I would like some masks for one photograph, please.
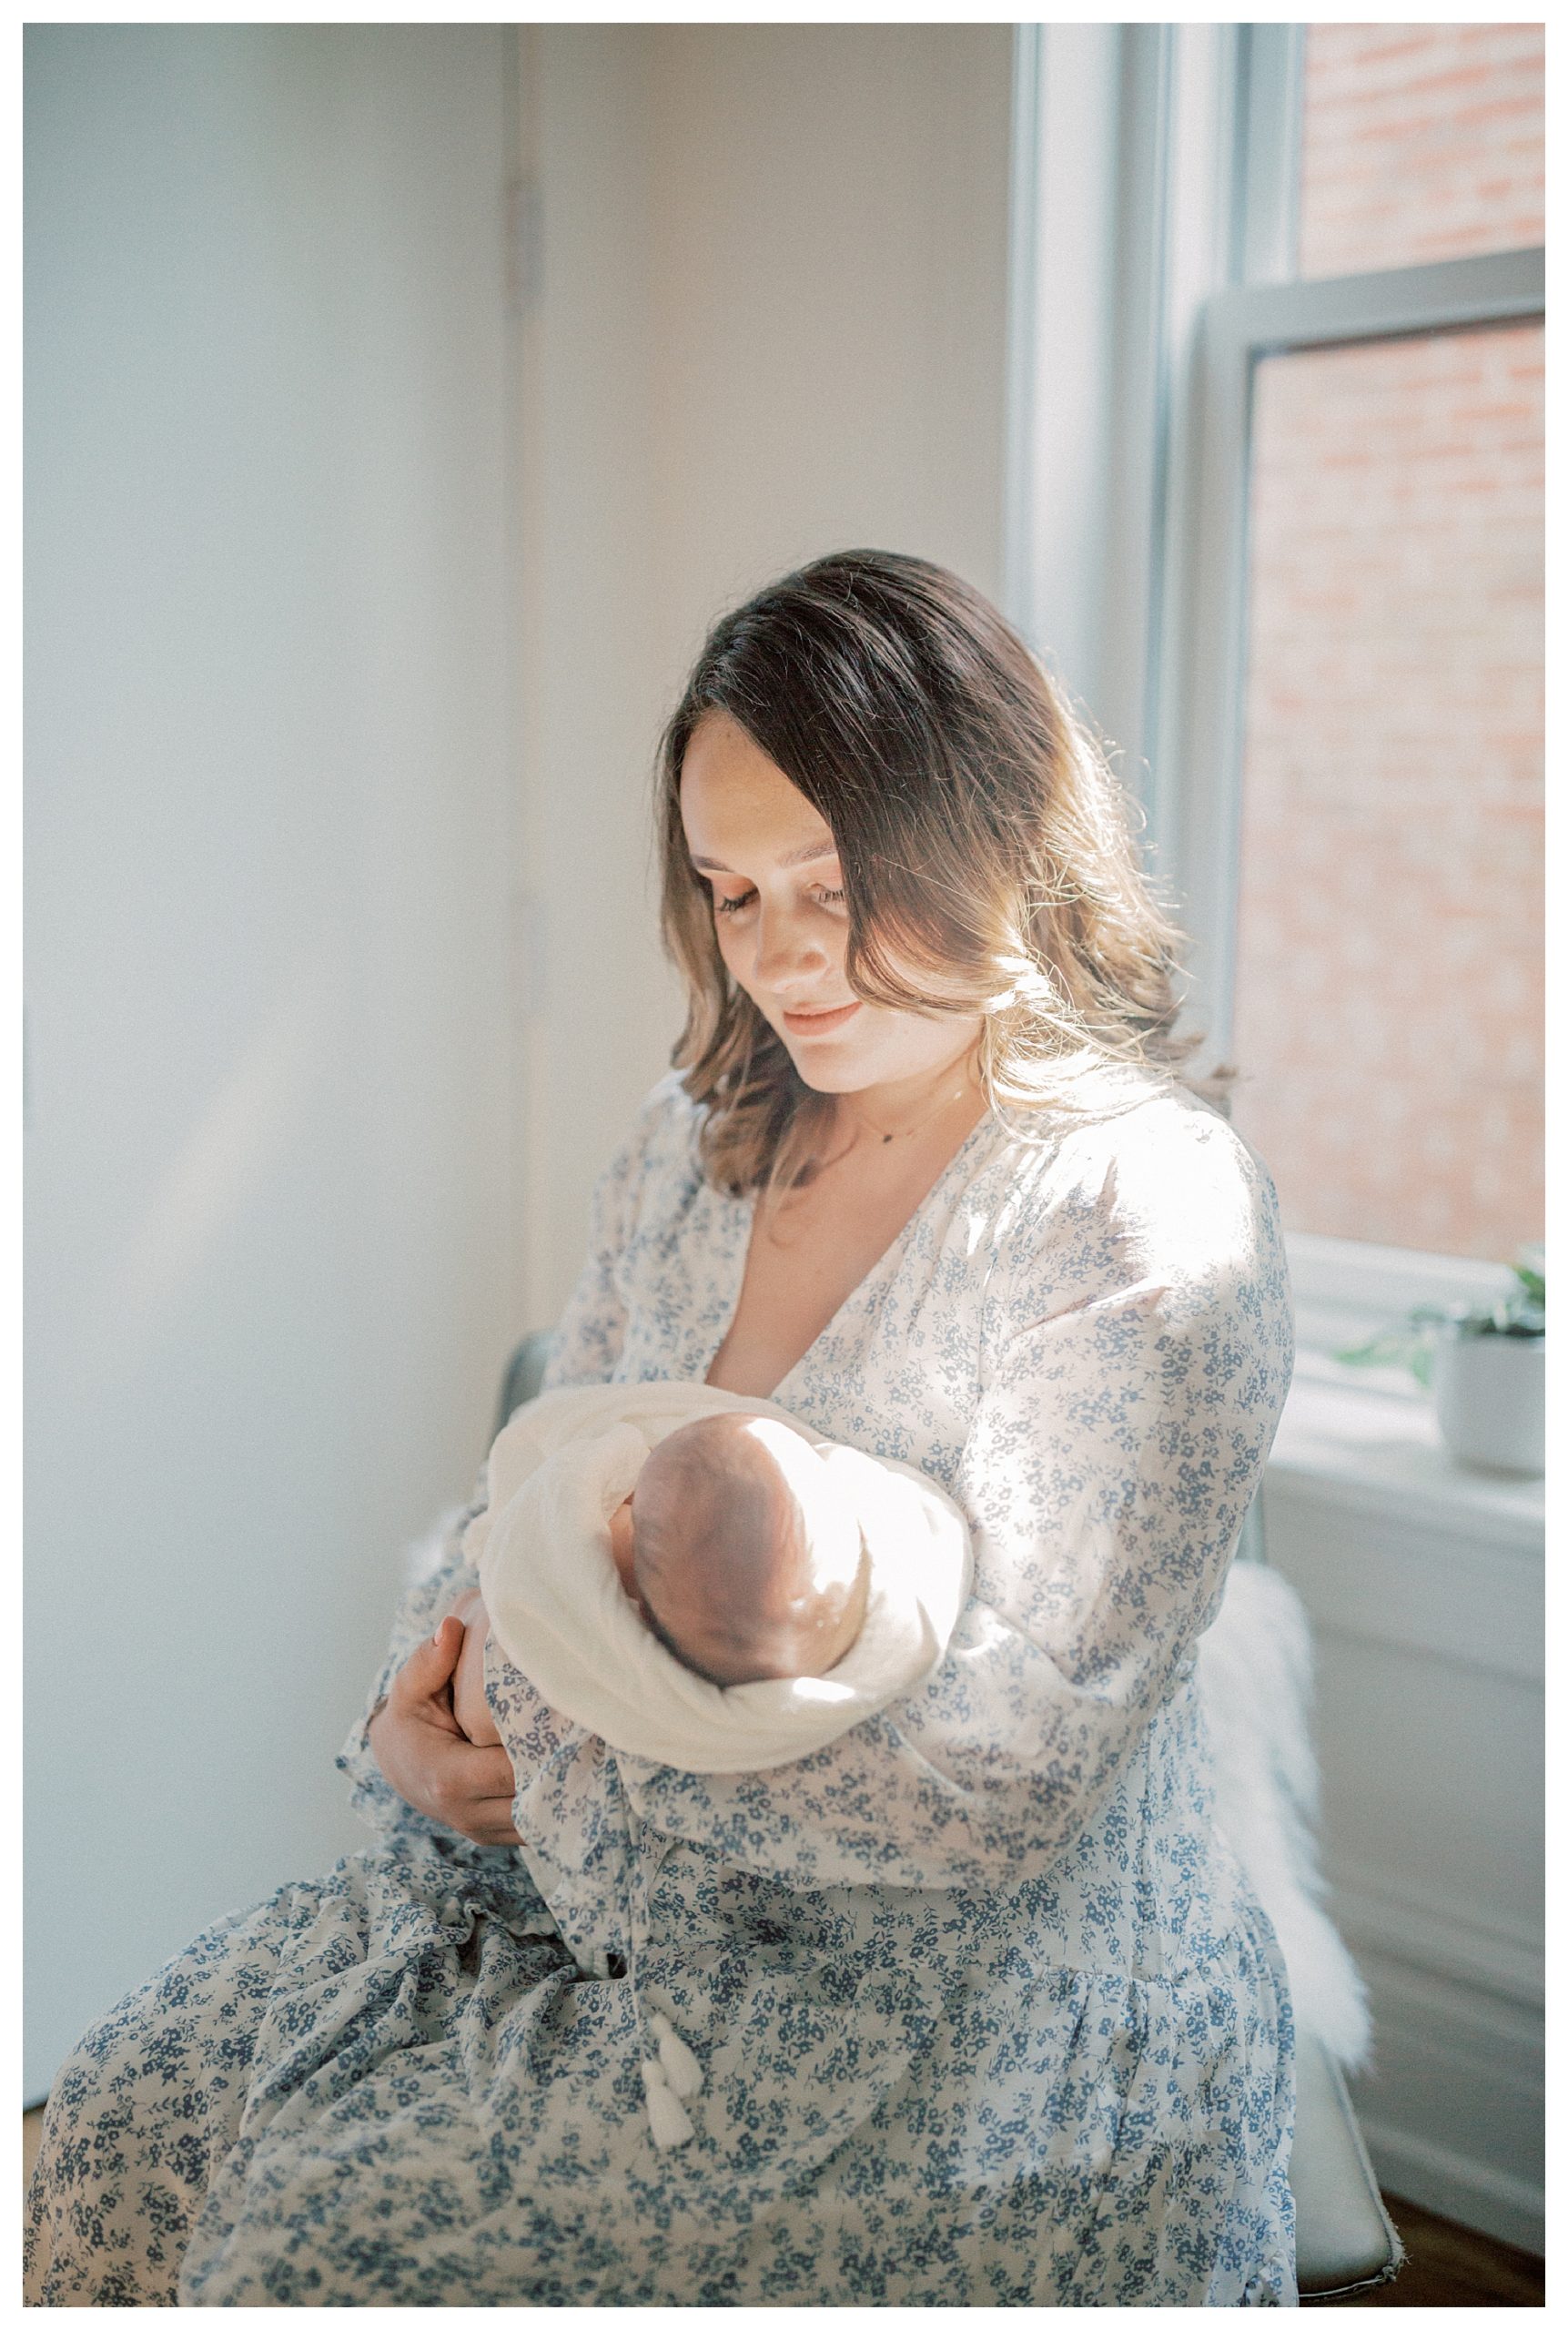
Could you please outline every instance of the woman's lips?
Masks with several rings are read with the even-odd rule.
[[[805,1037],[825,1034],[846,1023],[861,1007],[858,998],[844,1006],[821,1011],[786,1010],[782,1014],[784,1027],[791,1035]]]

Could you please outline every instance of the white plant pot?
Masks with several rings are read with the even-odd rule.
[[[1450,1452],[1462,1464],[1487,1471],[1539,1476],[1544,1470],[1545,1337],[1462,1333],[1452,1327],[1440,1333],[1433,1350],[1432,1381],[1440,1433]]]

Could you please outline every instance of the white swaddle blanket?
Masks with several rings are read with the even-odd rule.
[[[909,1690],[941,1662],[971,1585],[968,1525],[954,1502],[921,1470],[824,1440],[777,1404],[694,1383],[659,1382],[547,1392],[517,1412],[494,1442],[488,1464],[489,1506],[470,1525],[465,1550],[478,1572],[493,1636],[510,1660],[551,1706],[623,1752],[693,1773],[757,1772],[789,1763],[825,1745]],[[609,1525],[656,1442],[698,1416],[736,1412],[772,1418],[802,1433],[842,1486],[861,1527],[870,1565],[867,1613],[856,1642],[826,1677],[769,1680],[723,1688],[686,1668],[650,1631],[623,1591],[612,1555]]]

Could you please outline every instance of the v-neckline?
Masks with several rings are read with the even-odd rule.
[[[814,1338],[769,1393],[748,1395],[787,1405],[783,1394],[820,1347],[884,1275],[894,1275],[920,1220],[986,1132],[1001,1122],[995,1111],[987,1107],[887,1245],[845,1297]],[[758,1193],[754,1191],[726,1200],[738,1221],[740,1233],[730,1257],[730,1281],[723,1319],[700,1372],[703,1383],[733,1324],[743,1293],[755,1222]]]

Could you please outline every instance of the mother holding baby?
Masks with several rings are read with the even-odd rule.
[[[776,1403],[810,1435],[923,1474],[967,1519],[974,1575],[943,1656],[907,1692],[793,1761],[743,1772],[688,1770],[620,1748],[559,1709],[490,1641],[485,1691],[501,1745],[475,1745],[454,1720],[450,1683],[465,1636],[447,1616],[477,1585],[464,1514],[400,1614],[387,1666],[343,1759],[379,1843],[210,1930],[84,2038],[56,2081],[32,2196],[28,2297],[40,2304],[1293,2305],[1291,2016],[1273,1934],[1213,1822],[1193,1666],[1285,1400],[1291,1354],[1288,1291],[1272,1184],[1254,1155],[1179,1073],[1173,931],[1146,891],[1118,786],[1057,690],[992,607],[948,572],[912,557],[852,552],[785,576],[714,627],[665,734],[661,769],[664,938],[688,986],[686,1029],[594,1195],[591,1251],[555,1339],[548,1387],[682,1383]]]

